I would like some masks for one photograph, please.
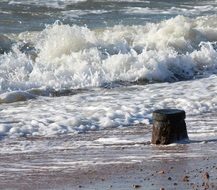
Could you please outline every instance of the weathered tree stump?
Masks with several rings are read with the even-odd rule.
[[[184,110],[172,109],[161,109],[153,112],[153,122],[152,141],[151,139],[152,144],[160,144],[164,145],[172,143],[181,140],[188,139],[188,137],[185,120],[184,120],[186,116]]]

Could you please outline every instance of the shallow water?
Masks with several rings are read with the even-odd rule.
[[[158,189],[163,186],[169,188],[176,181],[180,189],[186,188],[186,183],[182,181],[184,175],[190,176],[191,183],[196,183],[202,186],[201,173],[208,171],[210,175],[210,183],[216,184],[216,152],[214,147],[216,146],[216,139],[208,139],[212,136],[201,136],[202,132],[197,132],[189,131],[189,135],[191,139],[190,143],[178,144],[174,144],[167,146],[158,146],[150,145],[150,139],[151,133],[150,126],[136,125],[130,127],[107,129],[81,134],[62,135],[50,137],[30,137],[6,139],[2,140],[0,146],[1,153],[0,156],[0,188],[5,189],[80,189],[79,186],[83,189],[103,189],[107,188],[116,189],[126,189],[130,188],[135,184],[140,184],[146,187],[150,185],[150,189]],[[198,129],[198,124],[197,120],[200,119],[199,126],[212,126],[212,122],[216,123],[216,115],[210,114],[205,114],[191,120],[187,120],[187,125]],[[166,171],[164,175],[159,175],[162,170]],[[172,176],[172,183],[167,179]],[[198,134],[201,140],[193,140],[198,138]]]

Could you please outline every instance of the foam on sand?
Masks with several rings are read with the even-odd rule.
[[[39,135],[44,136],[48,136],[73,133],[84,133],[93,130],[93,131],[121,127],[128,127],[140,124],[145,125],[150,123],[153,110],[167,107],[180,108],[185,110],[187,114],[187,118],[191,120],[204,113],[215,112],[217,109],[215,92],[217,91],[216,86],[217,76],[211,76],[208,78],[191,81],[186,81],[175,83],[159,83],[146,85],[109,89],[108,90],[98,89],[93,90],[71,96],[64,96],[52,98],[50,97],[42,97],[32,101],[9,104],[1,104],[0,111],[0,124],[4,130],[1,133],[2,136],[35,136]],[[192,136],[196,139],[201,136],[204,137],[204,132],[206,132],[206,138],[216,136],[216,125],[210,125],[209,128],[204,124],[198,125],[199,119],[194,125],[189,125],[188,129],[190,140]]]

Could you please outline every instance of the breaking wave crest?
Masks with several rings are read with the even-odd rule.
[[[169,82],[192,79],[199,77],[205,77],[217,72],[217,54],[216,50],[217,44],[217,16],[209,16],[192,19],[182,16],[177,17],[157,23],[149,23],[143,26],[127,26],[119,25],[109,28],[95,30],[91,30],[86,27],[64,25],[58,22],[49,26],[42,31],[37,33],[21,33],[13,41],[11,51],[4,52],[0,57],[0,92],[1,94],[13,91],[27,91],[31,89],[53,89],[57,90],[72,89],[76,89],[101,86],[118,81],[129,83],[154,82]]]

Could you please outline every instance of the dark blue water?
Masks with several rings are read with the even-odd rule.
[[[142,25],[148,22],[155,22],[177,16],[178,15],[183,15],[193,17],[200,15],[215,14],[216,12],[216,3],[214,0],[206,1],[192,0],[194,1],[184,0],[152,0],[148,1],[144,0],[135,1],[131,0],[105,0],[107,1],[99,0],[48,0],[50,1],[42,0],[19,0],[15,1],[7,0],[0,1],[0,33],[19,33],[25,31],[38,31],[43,29],[46,24],[53,24],[57,19],[66,24],[83,26],[86,25],[90,28],[102,28],[119,24],[128,25]]]

